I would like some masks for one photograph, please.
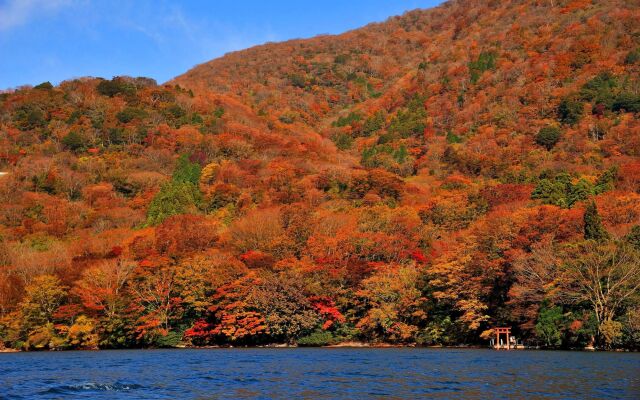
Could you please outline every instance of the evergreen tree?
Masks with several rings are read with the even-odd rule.
[[[150,204],[147,213],[147,225],[151,226],[160,224],[167,218],[173,215],[192,213],[196,213],[201,202],[201,195],[196,185],[188,182],[168,182],[163,185]]]
[[[627,242],[636,249],[640,251],[640,225],[635,225],[631,230],[625,237],[625,241]]]
[[[560,346],[562,343],[563,330],[565,323],[565,318],[561,307],[549,307],[544,303],[540,310],[535,328],[536,336],[544,341],[545,346],[550,347]]]
[[[606,171],[601,175],[598,178],[595,184],[594,191],[595,194],[603,193],[614,189],[618,174],[618,170],[617,166],[613,166]]]
[[[201,204],[202,198],[198,185],[201,173],[201,168],[199,164],[191,162],[187,155],[181,155],[179,159],[171,181],[164,184],[151,202],[147,212],[147,225],[156,225],[161,223],[167,218],[174,215],[197,212]]]
[[[566,97],[561,100],[557,111],[560,122],[570,125],[576,124],[581,118],[583,114],[583,103],[573,97]]]
[[[571,185],[570,188],[567,199],[569,208],[571,207],[580,201],[587,200],[589,196],[593,194],[593,187],[589,182],[584,179],[580,179],[575,185]]]
[[[599,242],[603,242],[609,238],[609,235],[603,225],[597,209],[597,207],[594,201],[591,201],[587,206],[584,215],[584,238],[587,240],[594,240]]]
[[[557,144],[561,137],[562,133],[560,129],[556,126],[548,126],[541,128],[535,138],[537,144],[544,147],[548,150],[550,150]]]
[[[201,172],[201,166],[198,164],[190,161],[188,155],[184,154],[179,157],[176,168],[174,171],[172,178],[173,182],[180,183],[189,183],[197,185],[199,181]]]

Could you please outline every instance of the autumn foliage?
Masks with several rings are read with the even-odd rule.
[[[205,63],[163,85],[145,77],[83,78],[0,93],[0,171],[9,173],[0,177],[0,346],[28,349],[162,347],[185,345],[327,344],[350,340],[423,345],[481,344],[492,326],[512,326],[515,334],[529,343],[551,347],[639,348],[640,336],[640,10],[634,1],[451,1],[431,10],[419,10],[343,34],[258,46]],[[617,284],[603,287],[602,270]]]

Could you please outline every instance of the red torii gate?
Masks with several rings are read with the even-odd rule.
[[[506,337],[506,349],[510,351],[510,334],[511,328],[509,327],[495,327],[494,331],[496,335],[496,342],[494,347],[497,349],[500,349],[500,335],[505,333]]]

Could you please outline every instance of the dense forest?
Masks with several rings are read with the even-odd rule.
[[[210,61],[163,85],[144,77],[84,78],[20,88],[0,94],[0,172],[0,258],[0,347],[30,350],[273,344],[324,345],[347,341],[427,345],[487,345],[494,326],[511,326],[516,336],[528,343],[551,348],[640,348],[640,2],[636,0],[453,0],[433,9],[416,11],[340,35],[266,44]]]

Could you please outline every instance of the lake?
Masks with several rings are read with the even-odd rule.
[[[362,348],[286,349],[251,349],[116,350],[112,351],[15,353],[0,354],[0,399],[56,399],[65,398],[118,399],[143,399],[288,398],[330,399],[345,398],[554,398],[570,399],[593,398],[640,398],[640,353],[608,353],[532,351],[504,351],[465,349],[422,349],[400,348],[372,349]]]

